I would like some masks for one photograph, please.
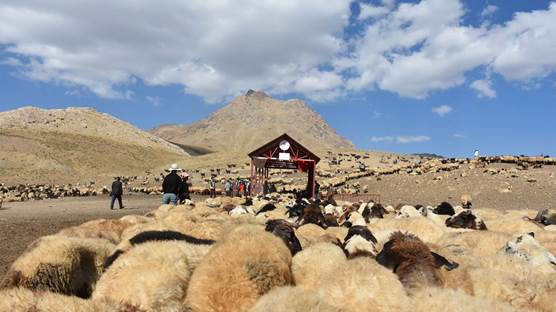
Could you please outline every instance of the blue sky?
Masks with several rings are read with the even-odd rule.
[[[46,2],[29,0],[12,3],[0,1],[0,111],[31,105],[48,108],[88,106],[113,115],[146,130],[164,123],[190,123],[209,115],[235,96],[249,89],[259,89],[279,98],[303,98],[341,134],[363,149],[394,151],[403,153],[426,152],[452,156],[470,156],[476,147],[484,154],[556,154],[556,56],[556,2],[515,0],[485,1],[432,0],[412,1],[285,0],[277,1],[240,0],[234,1],[165,1],[162,5],[147,1],[124,0],[112,3],[84,0],[55,0]]]

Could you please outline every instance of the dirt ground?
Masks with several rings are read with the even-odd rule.
[[[49,200],[8,203],[4,203],[0,212],[0,278],[4,275],[11,264],[25,249],[28,244],[41,236],[53,234],[64,228],[81,224],[90,220],[102,218],[108,219],[117,218],[130,214],[143,214],[158,207],[161,200],[159,196],[136,195],[124,196],[124,209],[109,210],[109,198],[105,196],[55,199]],[[115,207],[119,207],[116,202]]]

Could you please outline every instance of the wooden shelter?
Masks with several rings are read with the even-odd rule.
[[[316,165],[321,159],[287,134],[282,135],[260,147],[247,155],[251,158],[251,180],[253,188],[252,190],[253,194],[259,194],[263,193],[263,188],[269,176],[269,169],[292,169],[301,172],[307,172],[308,176],[307,190],[309,197],[314,197],[315,193],[315,171]]]

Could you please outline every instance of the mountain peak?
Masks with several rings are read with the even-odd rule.
[[[286,101],[275,99],[260,91],[249,90],[245,96],[239,96],[207,118],[189,125],[160,126],[150,131],[155,135],[177,144],[210,150],[214,152],[231,152],[244,153],[253,150],[284,133],[288,133],[293,138],[314,152],[323,152],[329,150],[338,150],[353,149],[353,144],[336,133],[319,114],[314,111],[302,100],[290,100]]]

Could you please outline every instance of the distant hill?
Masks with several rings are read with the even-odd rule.
[[[0,176],[0,183],[50,183],[92,180],[99,178],[109,179],[112,175],[131,174],[142,174],[146,169],[166,166],[173,162],[190,156],[181,148],[109,115],[87,108],[43,109],[32,107],[24,107],[19,109],[0,113]]]
[[[410,155],[417,156],[418,156],[426,158],[444,158],[446,157],[437,154],[431,153],[415,153]]]
[[[213,152],[217,153],[242,154],[251,151],[270,140],[284,133],[288,133],[293,138],[313,151],[322,153],[328,150],[350,150],[354,148],[351,142],[337,134],[335,130],[328,125],[324,119],[304,102],[297,99],[283,101],[275,99],[261,92],[251,90],[244,96],[239,96],[207,118],[189,125],[162,125],[150,131],[153,134],[183,147],[183,148],[202,149],[203,153]]]

